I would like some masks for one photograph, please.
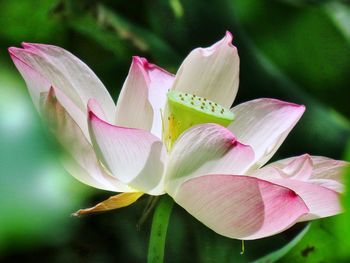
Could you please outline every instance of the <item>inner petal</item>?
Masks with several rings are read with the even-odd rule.
[[[196,95],[172,90],[167,93],[167,105],[164,116],[163,139],[168,150],[169,151],[176,140],[184,131],[197,124],[210,123],[215,123],[226,127],[234,120],[235,116],[230,110],[210,100]]]

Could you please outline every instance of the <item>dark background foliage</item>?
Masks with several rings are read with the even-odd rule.
[[[349,82],[350,78],[350,6],[347,1],[277,0],[266,1],[240,0],[202,1],[186,0],[90,1],[0,0],[0,209],[0,262],[145,262],[151,217],[138,230],[136,226],[147,203],[147,197],[127,208],[97,215],[78,218],[70,217],[71,213],[80,208],[90,206],[112,194],[83,186],[67,174],[59,164],[59,158],[62,154],[56,142],[46,130],[31,102],[22,79],[9,58],[6,47],[19,46],[22,41],[55,44],[69,50],[88,64],[101,79],[116,100],[130,64],[132,55],[141,55],[174,73],[186,55],[195,47],[208,46],[222,38],[226,30],[232,31],[241,58],[240,89],[235,104],[255,98],[272,97],[306,105],[307,111],[273,159],[307,153],[340,159],[346,158],[345,151],[350,132]],[[261,240],[245,242],[245,254],[240,255],[242,242],[221,237],[199,223],[180,207],[175,206],[170,222],[166,250],[166,262],[248,262],[284,247],[306,226],[301,224],[282,234]],[[350,218],[347,214],[314,222],[300,242],[286,247],[284,252],[280,250],[261,262],[272,262],[278,253],[285,254],[281,262],[320,262],[345,261],[349,259],[350,243]],[[343,204],[350,208],[350,199],[346,196]]]

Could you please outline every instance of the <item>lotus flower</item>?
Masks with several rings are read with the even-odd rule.
[[[63,161],[65,168],[81,182],[97,188],[121,193],[81,213],[122,207],[135,202],[142,194],[157,195],[168,194],[181,206],[197,219],[216,232],[227,237],[245,240],[260,238],[276,234],[290,227],[297,222],[335,215],[341,211],[339,196],[343,188],[341,172],[346,163],[323,157],[304,155],[271,163],[265,166],[303,114],[306,107],[274,99],[258,99],[246,102],[229,109],[234,101],[238,89],[239,75],[239,59],[237,50],[232,44],[232,35],[228,32],[223,39],[208,48],[197,48],[187,55],[175,76],[141,57],[134,57],[116,105],[107,90],[96,76],[84,63],[64,49],[50,45],[23,43],[23,48],[9,48],[9,52],[17,68],[23,76],[35,106],[47,120],[52,131],[69,154]]]

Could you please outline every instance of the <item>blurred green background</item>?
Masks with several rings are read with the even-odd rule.
[[[306,153],[350,160],[350,149],[346,155],[346,147],[350,133],[349,81],[350,77],[350,6],[348,1],[287,0],[254,1],[250,0],[210,0],[206,1],[182,0],[90,1],[0,0],[0,209],[0,262],[146,262],[151,217],[137,230],[136,225],[147,202],[147,197],[129,207],[116,211],[78,218],[69,215],[75,211],[107,198],[111,193],[90,188],[76,181],[64,171],[59,162],[60,151],[57,143],[45,128],[32,104],[24,84],[7,53],[7,47],[20,45],[22,41],[54,44],[66,48],[84,61],[93,69],[116,99],[128,71],[132,55],[141,55],[174,73],[187,54],[196,47],[210,45],[223,37],[226,30],[232,31],[241,58],[240,89],[235,103],[261,97],[272,97],[306,105],[306,113],[275,156],[275,159]],[[300,224],[277,236],[245,243],[245,253],[240,256],[241,242],[221,237],[199,223],[179,206],[175,206],[170,223],[165,256],[166,262],[250,262],[266,255],[260,262],[272,262],[278,259],[282,262],[345,262],[350,259],[350,215],[346,213],[339,216],[314,222],[305,229],[305,224]],[[345,195],[344,206],[350,208],[350,195]]]

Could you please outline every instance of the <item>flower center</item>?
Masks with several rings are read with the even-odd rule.
[[[163,125],[163,140],[169,151],[176,140],[185,130],[195,125],[205,123],[215,123],[227,127],[234,119],[234,114],[228,109],[216,103],[205,98],[190,94],[177,91],[169,91],[167,94],[168,101],[164,116]]]

